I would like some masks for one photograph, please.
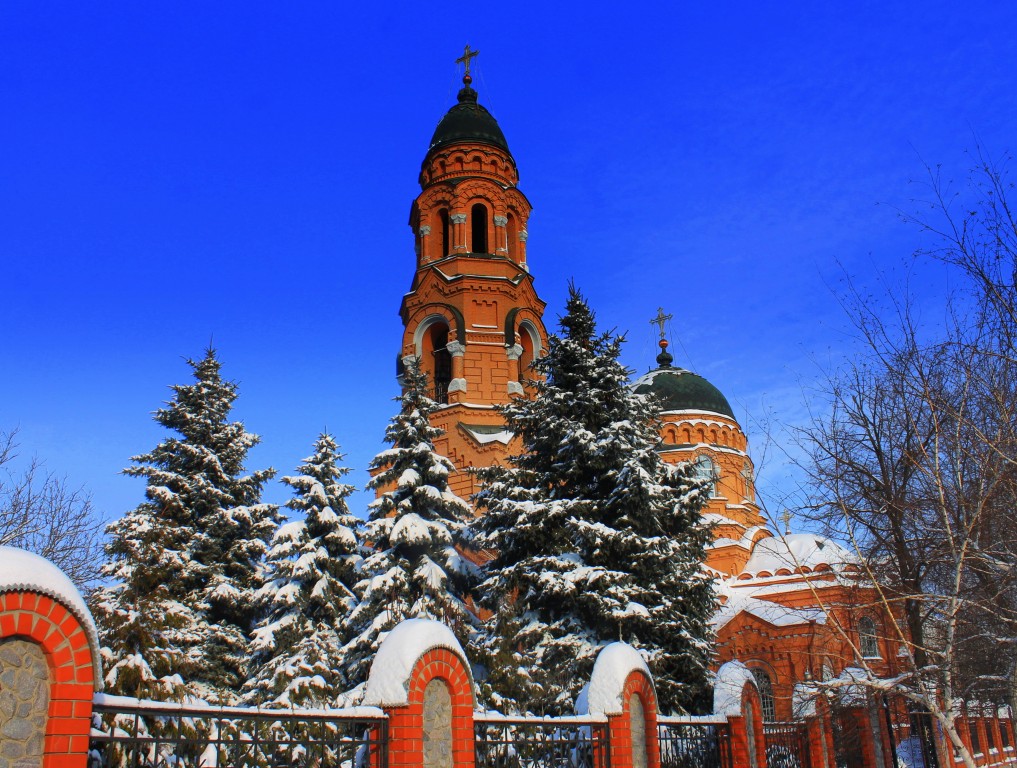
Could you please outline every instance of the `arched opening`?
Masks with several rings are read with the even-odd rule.
[[[482,204],[479,203],[472,206],[471,213],[471,252],[476,253],[488,253],[487,237],[488,233],[487,208]]]
[[[524,322],[520,326],[517,339],[522,351],[519,360],[520,380],[531,380],[535,378],[535,374],[531,369],[540,347],[539,337],[536,332],[528,322]]]
[[[449,328],[443,320],[438,320],[426,326],[420,338],[420,364],[423,371],[427,374],[429,383],[431,387],[431,395],[434,400],[440,403],[448,403],[448,387],[452,377],[451,355],[446,348],[448,344]]]
[[[507,216],[506,232],[507,244],[506,242],[507,254],[510,258],[518,259],[518,218],[510,211]]]
[[[863,658],[881,658],[875,622],[871,618],[866,616],[861,618],[858,623],[859,643],[859,649]]]
[[[439,210],[440,224],[440,238],[438,254],[439,258],[443,258],[449,254],[450,250],[450,222],[448,210],[444,208]]]
[[[772,722],[776,720],[774,695],[772,681],[767,671],[761,668],[755,667],[750,670],[755,680],[759,694],[762,713],[763,722]]]
[[[696,479],[706,481],[708,493],[710,497],[716,496],[718,472],[712,459],[706,455],[701,455],[695,459],[693,467],[693,474]]]

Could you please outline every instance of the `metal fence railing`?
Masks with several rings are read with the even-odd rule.
[[[476,768],[609,768],[609,757],[607,720],[590,717],[537,718],[490,716],[478,716],[474,720]]]
[[[807,728],[804,722],[765,722],[763,728],[767,761],[767,768],[811,768],[810,747]]]
[[[683,718],[669,718],[661,717],[658,722],[658,732],[661,768],[730,768],[729,752],[726,729],[722,729],[719,722],[711,722],[705,719]]]
[[[128,700],[105,696],[94,702],[88,768],[302,768],[310,766],[340,768],[387,768],[387,718],[379,709],[357,708],[346,710],[270,710],[234,707],[187,706],[169,703]]]

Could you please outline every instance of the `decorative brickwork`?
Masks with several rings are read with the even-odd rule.
[[[48,672],[49,690],[48,716],[43,747],[43,768],[83,768],[86,764],[92,700],[95,687],[95,669],[88,637],[79,620],[63,605],[48,596],[29,591],[11,591],[0,594],[0,640],[16,639],[34,644],[44,658]]]

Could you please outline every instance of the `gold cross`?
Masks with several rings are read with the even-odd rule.
[[[463,56],[455,60],[457,64],[462,63],[465,67],[464,75],[469,75],[470,71],[470,64],[472,59],[479,55],[479,51],[472,51],[467,43],[465,47]]]
[[[782,515],[782,518],[785,525],[785,535],[790,535],[790,521],[792,516],[790,510],[785,509]]]
[[[651,325],[652,324],[658,325],[660,332],[661,339],[664,339],[665,335],[665,323],[673,319],[672,314],[664,314],[663,308],[658,308],[658,316],[650,320]]]

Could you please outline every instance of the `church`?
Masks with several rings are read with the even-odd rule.
[[[468,68],[474,54],[468,47],[462,60],[466,71],[457,101],[439,121],[430,140],[419,174],[420,191],[408,215],[414,241],[415,262],[411,285],[399,308],[404,332],[397,360],[397,373],[412,357],[420,360],[440,407],[431,419],[444,433],[435,446],[460,469],[450,480],[451,489],[465,499],[477,491],[475,475],[464,470],[502,463],[520,448],[512,433],[506,430],[496,407],[527,394],[527,367],[548,345],[543,318],[545,305],[536,292],[528,254],[528,221],[532,206],[519,186],[519,171],[504,134],[494,116],[480,103]],[[797,690],[811,681],[834,678],[861,659],[879,675],[892,675],[898,651],[888,619],[870,591],[861,587],[853,555],[829,539],[806,533],[777,535],[757,504],[748,440],[723,392],[703,377],[674,365],[663,332],[664,315],[660,312],[661,348],[654,368],[631,384],[637,393],[655,395],[661,405],[661,454],[668,463],[691,462],[697,475],[710,484],[710,500],[702,512],[714,535],[705,566],[715,578],[721,606],[713,621],[717,637],[715,666],[734,659],[745,663],[757,680],[765,720],[792,720]]]

